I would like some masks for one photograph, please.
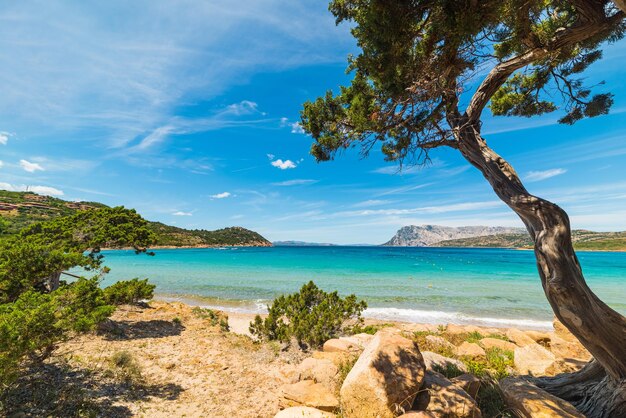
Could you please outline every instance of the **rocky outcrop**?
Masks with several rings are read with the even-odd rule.
[[[456,355],[460,357],[464,357],[477,358],[486,356],[485,350],[475,343],[463,342],[460,346],[456,348]]]
[[[315,408],[299,406],[300,407],[291,407],[283,410],[277,413],[273,418],[331,418],[335,417],[335,414],[323,411]]]
[[[505,401],[512,410],[523,417],[530,418],[551,418],[555,417],[572,418],[584,418],[584,415],[580,413],[569,403],[548,393],[534,385],[520,378],[509,377],[501,380],[499,383]]]
[[[423,385],[413,407],[414,409],[426,411],[436,417],[477,418],[482,417],[481,412],[475,400],[458,385],[453,383],[442,375],[435,372],[427,371],[425,376]]]
[[[352,341],[347,340],[343,339],[336,338],[328,340],[324,343],[323,347],[323,351],[326,352],[352,353],[360,351],[362,348],[361,346]]]
[[[535,340],[534,340],[527,334],[523,331],[513,328],[506,330],[506,337],[518,346],[523,347],[523,346],[536,344]]]
[[[346,378],[340,390],[343,416],[347,418],[392,418],[404,410],[408,410],[419,390],[423,379],[425,368],[423,359],[416,343],[400,335],[399,330],[383,329],[377,333],[365,349]]]
[[[481,386],[481,380],[475,376],[467,373],[449,380],[453,383],[461,388],[466,392],[473,398],[476,399],[479,390]]]
[[[431,246],[440,242],[450,240],[502,234],[521,233],[525,233],[525,229],[519,228],[499,227],[477,226],[451,227],[434,225],[425,225],[417,226],[413,225],[403,227],[397,231],[393,238],[383,245],[388,246],[413,246],[424,247]]]
[[[479,341],[479,345],[486,350],[490,349],[495,348],[508,351],[513,351],[518,347],[513,343],[495,338],[484,338]]]
[[[514,352],[514,363],[517,370],[521,373],[535,375],[533,376],[544,375],[554,373],[556,358],[554,354],[543,347],[535,343],[525,346],[516,348]]]
[[[455,368],[462,372],[467,372],[467,369],[464,363],[456,359],[446,357],[436,353],[427,351],[424,351],[421,353],[424,360],[424,363],[427,370],[432,370],[436,371],[444,369]]]
[[[321,383],[327,388],[331,390],[335,390],[336,384],[336,379],[339,369],[330,359],[317,359],[312,357],[304,359],[297,369],[299,380],[313,380],[317,383]]]
[[[428,344],[429,345],[436,348],[440,348],[447,349],[451,351],[454,351],[456,347],[452,344],[440,336],[430,335],[425,336],[425,340]]]
[[[279,400],[279,404],[282,408],[286,408],[294,406],[306,406],[319,409],[324,411],[331,412],[335,411],[339,406],[339,402],[335,395],[327,388],[323,384],[316,383],[312,380],[303,380],[296,383],[283,386],[281,399]]]

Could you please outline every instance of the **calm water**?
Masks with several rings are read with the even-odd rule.
[[[263,312],[266,303],[282,293],[296,291],[304,283],[311,280],[325,290],[337,290],[342,294],[354,293],[368,302],[367,316],[380,318],[429,323],[478,323],[494,325],[514,325],[540,328],[549,326],[552,314],[541,287],[532,252],[500,249],[402,248],[380,247],[275,247],[269,248],[197,249],[179,249],[157,250],[155,256],[136,255],[131,251],[107,251],[105,261],[112,271],[103,282],[105,286],[116,280],[147,276],[157,287],[156,291],[161,299],[179,300],[236,311],[249,312]],[[590,286],[606,303],[626,315],[626,253],[603,253],[581,252],[579,257]]]

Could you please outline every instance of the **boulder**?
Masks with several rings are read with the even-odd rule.
[[[396,331],[384,329],[376,333],[372,340],[367,346],[347,376],[340,390],[343,416],[347,418],[392,418],[400,412],[409,408],[418,392],[423,379],[425,368],[422,356],[416,343],[402,336]]]
[[[414,405],[413,409],[422,410],[431,414],[436,417],[475,418],[481,418],[481,412],[475,400],[459,386],[453,383],[442,375],[435,372],[427,371],[425,376],[423,385]]]
[[[577,360],[585,363],[591,359],[591,355],[578,340],[570,341],[571,340],[566,340],[557,335],[551,337],[550,346],[550,350],[559,358],[566,360]]]
[[[372,340],[374,336],[369,334],[363,333],[359,333],[361,334],[356,334],[351,336],[345,337],[340,337],[339,339],[355,346],[362,350]]]
[[[313,351],[312,357],[316,359],[323,359],[330,360],[334,365],[339,367],[343,363],[344,363],[353,356],[357,355],[356,353],[336,352]]]
[[[484,338],[479,341],[479,345],[486,350],[496,348],[503,350],[510,351],[514,351],[517,347],[516,345],[510,342],[501,339],[491,338]]]
[[[537,343],[543,345],[547,345],[551,342],[551,337],[549,333],[531,330],[528,330],[524,332]]]
[[[436,418],[435,415],[431,414],[430,412],[424,411],[409,411],[398,417],[399,418]]]
[[[336,387],[336,379],[339,369],[331,360],[327,359],[305,358],[300,364],[297,369],[299,376],[299,380],[313,380],[317,383],[320,383],[332,390]]]
[[[291,407],[283,410],[277,413],[273,418],[332,418],[336,416],[334,414],[310,407],[299,406],[297,407]]]
[[[324,411],[331,412],[335,411],[339,406],[339,402],[334,394],[322,384],[316,383],[312,380],[305,380],[292,384],[283,386],[282,393],[279,404],[282,408],[286,408],[294,406],[306,406],[316,408]]]
[[[475,343],[463,342],[460,346],[456,348],[456,355],[460,357],[472,357],[470,358],[485,357],[486,355],[485,350]]]
[[[577,338],[555,317],[553,321],[554,334],[564,340],[572,342],[578,342]]]
[[[335,338],[336,339],[331,339],[325,342],[323,346],[323,352],[331,352],[352,353],[360,351],[361,347],[354,342],[343,339]]]
[[[502,391],[504,399],[509,408],[526,418],[551,418],[555,417],[574,418],[585,418],[572,405],[567,402],[548,393],[534,385],[520,378],[510,377],[500,380],[499,385]]]
[[[456,359],[451,358],[440,355],[436,353],[427,351],[423,351],[422,354],[424,360],[425,366],[427,370],[431,370],[438,371],[438,369],[443,369],[450,368],[454,367],[463,372],[467,372],[467,368],[464,363]]]
[[[454,378],[450,381],[461,388],[466,392],[473,398],[476,399],[479,390],[481,386],[481,380],[477,377],[471,374],[467,373]]]
[[[446,340],[442,337],[433,335],[426,335],[425,340],[428,344],[429,345],[434,348],[439,348],[448,349],[452,351],[456,350],[455,349],[455,346],[451,343]]]
[[[477,332],[482,334],[484,331],[480,328],[476,326],[472,325],[465,325],[447,324],[445,331],[446,333],[454,335],[471,333],[473,332]]]
[[[507,338],[518,346],[522,347],[527,345],[536,344],[536,342],[524,332],[515,328],[507,329],[506,336]]]
[[[536,376],[549,374],[554,372],[556,358],[554,354],[543,347],[535,343],[534,344],[516,348],[514,352],[514,363],[516,368],[520,373],[527,374],[527,373]]]

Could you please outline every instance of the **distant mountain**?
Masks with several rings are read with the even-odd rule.
[[[476,226],[450,227],[435,225],[422,225],[418,226],[413,225],[403,227],[396,233],[394,237],[383,245],[386,246],[412,246],[425,247],[432,246],[443,241],[471,238],[501,234],[522,234],[526,232],[523,228],[500,227]]]
[[[79,210],[85,210],[106,207],[106,205],[95,202],[70,202],[60,199],[28,192],[13,192],[0,190],[0,237],[14,234],[22,228],[34,223],[57,217],[70,215]],[[149,221],[148,226],[157,235],[157,243],[155,247],[208,247],[231,246],[272,246],[272,243],[256,232],[240,227],[232,227],[211,231],[199,229],[190,230]]]
[[[286,241],[274,241],[273,244],[275,246],[299,246],[297,247],[304,246],[336,246],[336,244],[326,243],[320,243],[308,242],[300,241],[288,240]]]
[[[401,228],[391,240],[383,245],[390,246],[470,247],[479,248],[532,248],[533,243],[525,229],[521,228],[473,226],[463,227],[450,227],[431,225],[424,225],[420,226],[409,226]],[[572,239],[575,249],[581,251],[626,251],[626,232],[597,232],[585,230],[573,230]]]

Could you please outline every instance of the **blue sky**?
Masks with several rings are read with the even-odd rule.
[[[272,240],[298,240],[343,243],[382,243],[391,237],[400,226],[415,224],[522,226],[509,209],[499,202],[481,175],[452,150],[435,150],[431,167],[399,171],[375,150],[368,159],[360,159],[357,152],[348,152],[333,162],[318,164],[307,154],[312,140],[297,125],[301,104],[348,80],[344,72],[347,54],[357,51],[346,26],[337,27],[324,2],[308,0],[295,2],[267,0],[239,2],[215,1],[1,2],[0,13],[0,188],[18,190],[26,188],[70,200],[89,200],[135,208],[147,218],[184,227],[214,229],[235,224],[254,229]],[[514,165],[532,192],[561,204],[571,215],[573,227],[600,230],[626,230],[626,83],[622,74],[626,57],[626,40],[605,49],[605,58],[586,74],[590,84],[604,80],[615,95],[615,105],[610,116],[583,121],[573,127],[556,125],[557,113],[534,119],[486,118],[483,130],[491,145]]]

